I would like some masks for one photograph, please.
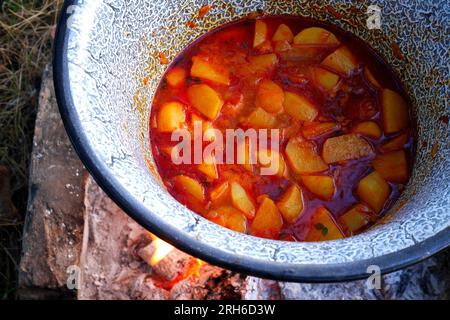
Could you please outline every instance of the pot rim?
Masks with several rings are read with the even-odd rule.
[[[196,257],[216,265],[242,273],[278,280],[308,282],[334,282],[367,278],[371,274],[367,272],[368,266],[375,265],[380,267],[381,273],[389,273],[419,262],[450,246],[450,236],[449,227],[422,241],[399,251],[368,259],[352,262],[329,264],[298,264],[286,266],[282,263],[263,261],[243,256],[237,256],[220,250],[199,240],[189,237],[159,217],[132,196],[120,183],[113,173],[90,146],[77,116],[70,89],[68,74],[67,45],[67,20],[69,16],[67,7],[78,4],[79,0],[70,0],[64,2],[57,28],[54,45],[53,60],[54,82],[56,97],[63,123],[76,152],[89,172],[104,191],[120,208],[144,227],[162,239],[172,244],[181,250]]]

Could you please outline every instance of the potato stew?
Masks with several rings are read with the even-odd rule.
[[[289,241],[314,241],[333,240],[358,234],[372,225],[388,210],[399,196],[410,176],[414,146],[414,129],[408,99],[393,72],[366,44],[354,36],[332,26],[293,16],[268,16],[256,19],[245,19],[225,25],[206,34],[187,47],[169,66],[155,94],[150,117],[150,135],[152,150],[157,169],[169,192],[180,202],[207,219],[232,230],[261,237]],[[269,164],[261,160],[261,148],[249,148],[248,140],[244,139],[245,160],[240,163],[217,162],[215,157],[191,163],[174,163],[172,155],[179,151],[179,140],[173,141],[173,133],[180,130],[194,131],[195,123],[199,123],[203,135],[199,145],[192,140],[190,151],[200,151],[217,138],[213,132],[225,133],[227,129],[278,129],[279,148],[269,152],[279,165],[272,175],[261,175],[261,169]],[[251,155],[256,161],[248,161]]]

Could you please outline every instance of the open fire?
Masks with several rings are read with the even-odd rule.
[[[174,248],[173,246],[155,236],[155,235],[151,234],[152,242],[153,247],[154,245],[154,253],[153,253],[149,262],[150,266],[154,266],[157,264],[169,254]]]
[[[199,278],[201,267],[205,264],[202,260],[186,255],[178,255],[177,252],[173,246],[154,235],[150,233],[151,243],[151,256],[143,259],[152,267],[153,277],[156,280],[155,284],[159,287],[167,289],[171,289],[177,283],[190,277],[195,278]],[[171,271],[176,271],[176,273],[172,272],[167,272],[169,271],[167,267],[171,268]]]

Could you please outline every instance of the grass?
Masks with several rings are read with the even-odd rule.
[[[38,102],[39,87],[43,68],[51,59],[51,47],[52,35],[56,23],[58,10],[62,4],[62,0],[5,0],[0,2],[0,130],[0,165],[4,165],[11,170],[11,187],[13,194],[13,201],[19,212],[18,218],[6,220],[0,220],[0,299],[14,298],[17,285],[17,277],[22,229],[26,208],[28,181],[28,168],[32,146],[33,131]]]

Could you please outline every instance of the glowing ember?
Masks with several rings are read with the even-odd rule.
[[[174,248],[173,246],[166,242],[160,239],[153,235],[151,235],[152,239],[153,239],[152,243],[155,249],[155,250],[150,260],[150,264],[151,266],[155,266],[158,262],[165,258]]]

